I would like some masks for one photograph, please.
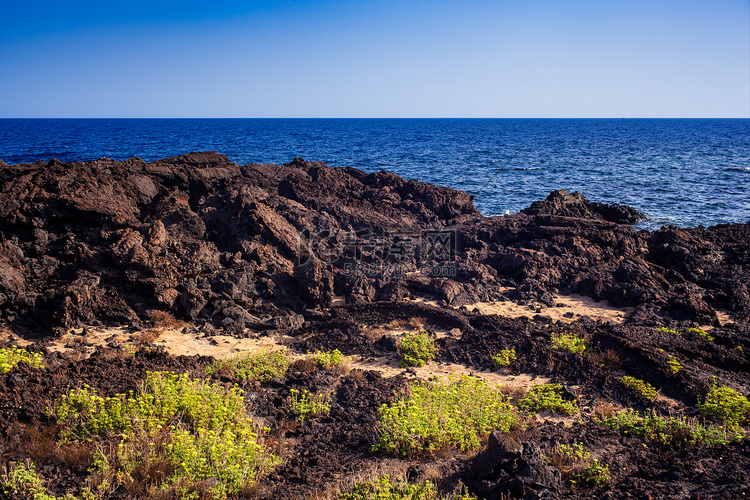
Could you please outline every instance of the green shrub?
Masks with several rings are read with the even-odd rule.
[[[419,367],[423,366],[425,362],[433,360],[439,350],[434,341],[426,331],[421,331],[413,334],[407,334],[402,337],[398,344],[398,352],[400,356],[399,367],[405,367],[414,366]]]
[[[451,379],[448,383],[439,382],[418,382],[413,385],[409,394],[401,397],[389,405],[382,405],[378,411],[380,426],[379,442],[372,448],[405,456],[448,448],[454,448],[466,451],[478,449],[482,441],[494,430],[506,431],[516,428],[522,428],[525,424],[523,417],[499,389],[493,389],[480,379],[463,376],[458,380]]]
[[[572,402],[564,400],[563,395],[563,386],[560,384],[540,384],[533,385],[526,395],[519,401],[518,406],[521,409],[533,414],[542,411],[546,411],[568,415],[575,415],[578,411]]]
[[[742,346],[741,345],[737,345],[732,349],[740,353],[744,353],[744,350]]]
[[[43,481],[38,475],[33,463],[26,464],[22,462],[18,462],[13,466],[0,479],[0,491],[12,498],[31,498],[34,500],[55,500],[54,496],[49,495]]]
[[[715,421],[724,423],[730,425],[743,425],[750,422],[750,403],[747,398],[737,391],[728,387],[718,387],[714,378],[711,389],[707,394],[704,401],[697,404],[699,411],[705,416]]]
[[[667,365],[672,373],[675,374],[679,372],[683,367],[675,358],[674,356],[669,356],[667,361]]]
[[[255,483],[259,477],[280,463],[280,459],[258,442],[258,433],[245,408],[243,392],[238,388],[228,388],[168,372],[149,372],[138,394],[132,392],[107,398],[100,397],[96,391],[85,386],[59,398],[49,413],[61,428],[61,436],[68,441],[80,439],[101,441],[109,437],[119,439],[119,445],[109,453],[97,452],[95,465],[101,482],[111,480],[117,485],[135,484],[146,480],[154,492],[172,490],[181,496],[189,496],[201,481],[211,479],[217,482],[211,489],[214,498],[223,498]],[[152,465],[161,463],[162,473],[154,473]],[[101,450],[110,447],[97,446]]]
[[[709,342],[714,342],[715,338],[704,330],[703,329],[695,328],[689,328],[687,331],[690,333],[696,334],[705,340]]]
[[[667,327],[660,327],[656,329],[656,330],[663,333],[666,333],[675,335],[679,336],[682,334],[678,331]]]
[[[43,354],[31,352],[13,345],[10,349],[6,348],[0,349],[0,373],[5,373],[9,372],[20,362],[25,362],[29,364],[34,368],[44,368],[43,360],[44,358]]]
[[[553,334],[551,338],[552,347],[557,350],[570,353],[580,354],[584,354],[588,346],[586,340],[574,334]]]
[[[338,500],[432,500],[438,498],[437,492],[432,484],[428,481],[422,485],[410,484],[402,481],[396,482],[392,481],[389,475],[384,475],[373,481],[367,481],[358,483],[349,491],[338,496]]]
[[[240,379],[244,379],[257,380],[261,382],[266,382],[275,377],[283,377],[289,365],[289,357],[286,349],[279,349],[281,350],[271,351],[262,350],[255,352],[248,352],[229,358],[221,360],[217,360],[204,370],[208,373],[213,374],[222,369],[226,370],[234,376]]]
[[[311,395],[308,391],[304,390],[301,392],[295,389],[290,389],[290,409],[292,413],[298,417],[300,421],[304,421],[310,418],[330,411],[330,395],[324,394]]]
[[[599,423],[617,429],[626,434],[633,434],[663,445],[675,447],[689,446],[699,443],[710,445],[723,444],[744,440],[746,435],[744,431],[738,427],[716,426],[702,426],[694,420],[689,420],[684,417],[665,417],[657,415],[653,410],[642,414],[632,409],[628,409],[616,413],[609,417],[598,419]]]
[[[495,368],[503,367],[507,367],[513,362],[517,360],[516,353],[514,349],[503,349],[492,357],[492,363]]]
[[[308,353],[314,363],[319,367],[324,369],[340,367],[350,361],[349,357],[344,357],[338,349],[334,349],[333,351],[325,352],[316,350],[313,354]]]
[[[625,386],[634,391],[640,394],[650,400],[654,400],[657,396],[657,392],[654,386],[640,379],[635,378],[630,376],[624,376],[619,379]]]
[[[597,459],[591,459],[591,452],[584,452],[582,443],[576,443],[572,445],[561,444],[549,457],[544,457],[545,461],[554,466],[560,470],[562,479],[569,482],[571,486],[575,488],[580,485],[586,485],[594,487],[602,487],[610,480],[609,468],[608,464],[600,465]]]

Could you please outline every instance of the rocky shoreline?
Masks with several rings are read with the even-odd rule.
[[[636,409],[696,416],[696,405],[715,381],[747,395],[750,385],[750,224],[638,232],[630,225],[646,217],[630,207],[590,202],[582,194],[556,191],[517,214],[485,218],[475,209],[470,194],[399,177],[384,171],[373,174],[296,159],[284,165],[237,165],[218,153],[194,153],[147,163],[139,159],[0,165],[0,328],[10,342],[49,352],[44,371],[23,367],[0,376],[0,392],[3,398],[0,450],[5,462],[34,457],[57,493],[81,487],[90,455],[72,465],[54,456],[29,455],[30,426],[52,426],[44,410],[56,397],[84,382],[108,394],[134,389],[147,371],[166,369],[198,374],[210,359],[203,357],[174,357],[148,339],[129,357],[115,341],[84,355],[49,353],[51,342],[70,334],[119,327],[143,333],[169,317],[186,323],[181,332],[211,338],[251,339],[281,337],[297,352],[338,349],[347,355],[373,360],[396,352],[397,335],[377,328],[419,317],[440,346],[435,363],[460,365],[471,371],[492,371],[491,355],[504,348],[514,347],[519,358],[506,375],[530,374],[565,384],[585,414],[604,401]],[[399,460],[369,450],[377,425],[377,408],[409,384],[414,375],[406,370],[391,378],[370,369],[350,378],[323,371],[292,370],[282,379],[259,385],[224,377],[257,395],[256,415],[269,420],[273,434],[286,444],[284,462],[247,498],[309,498],[359,472],[387,462],[415,481],[431,479],[446,493],[460,483],[482,498],[592,498],[738,498],[750,493],[750,449],[747,442],[684,449],[642,446],[638,438],[580,419],[569,426],[546,419],[516,439],[526,444],[509,447],[496,435],[476,457],[459,454]],[[611,481],[599,490],[571,489],[543,467],[540,455],[559,442],[583,442],[611,464]],[[334,394],[331,416],[290,429],[284,428],[283,401],[296,386]],[[559,352],[549,347],[551,334],[563,332],[587,338],[598,354],[611,353],[614,361]],[[608,321],[584,310],[559,314],[567,296],[583,296],[622,312],[621,319]],[[633,375],[658,387],[663,398],[648,400],[622,386],[621,374]],[[529,312],[505,315],[502,303]],[[682,366],[674,373],[664,361],[668,355]],[[537,463],[526,476],[514,464]],[[687,331],[709,332],[712,340]],[[112,498],[126,498],[127,492],[115,491]]]

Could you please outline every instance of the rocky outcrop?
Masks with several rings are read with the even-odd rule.
[[[619,305],[636,307],[636,321],[658,323],[674,318],[715,325],[717,308],[726,308],[742,319],[750,314],[750,230],[746,224],[700,229],[664,228],[657,232],[637,231],[628,224],[644,216],[628,207],[590,202],[580,194],[558,191],[516,215],[486,218],[477,212],[468,193],[401,178],[385,171],[369,174],[353,168],[335,168],[297,158],[284,165],[237,165],[218,153],[193,153],[148,163],[136,158],[125,161],[101,160],[83,163],[41,162],[0,167],[0,320],[15,328],[62,328],[101,323],[140,323],[158,309],[241,336],[248,329],[299,329],[312,310],[330,307],[337,296],[352,304],[399,301],[422,294],[453,306],[506,298],[554,305],[554,292],[576,292]]]
[[[550,215],[601,220],[623,224],[631,224],[646,220],[647,216],[631,207],[617,204],[606,204],[598,202],[590,202],[578,191],[569,194],[566,190],[558,190],[552,192],[545,200],[535,202],[529,207],[523,210],[522,213],[533,215]]]

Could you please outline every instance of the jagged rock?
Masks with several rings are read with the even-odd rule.
[[[545,200],[532,203],[530,207],[526,208],[521,212],[530,215],[550,215],[603,220],[620,224],[630,224],[646,220],[647,216],[630,207],[616,204],[611,205],[597,202],[589,202],[580,192],[568,193],[565,189],[552,192]]]
[[[368,174],[353,168],[334,168],[297,158],[284,165],[237,165],[218,153],[198,152],[147,163],[137,158],[121,162],[108,159],[82,163],[44,162],[0,167],[0,321],[49,328],[122,318],[133,323],[155,309],[168,310],[177,317],[239,331],[255,326],[239,310],[256,317],[328,307],[334,295],[344,296],[350,307],[424,294],[455,306],[500,298],[502,286],[515,288],[504,295],[523,301],[554,305],[555,292],[576,292],[618,305],[635,307],[634,319],[659,323],[666,317],[716,325],[716,309],[725,308],[740,319],[750,316],[749,226],[745,224],[703,229],[667,228],[654,232],[637,231],[625,224],[642,215],[627,207],[590,202],[579,193],[553,192],[548,198],[513,216],[483,218],[467,193],[405,179],[386,172]],[[434,255],[426,233],[449,234],[450,252]],[[436,276],[430,270],[449,263],[456,273]],[[297,320],[286,320],[279,328],[298,328]],[[97,285],[84,285],[81,277],[97,277]],[[278,328],[262,322],[256,328]]]
[[[560,473],[557,469],[546,464],[537,445],[527,441],[522,443],[502,432],[494,431],[490,436],[487,449],[476,457],[467,476],[469,489],[487,500],[499,500],[503,498],[542,499],[556,499],[562,483]]]

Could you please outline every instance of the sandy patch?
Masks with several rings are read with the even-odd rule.
[[[479,302],[465,306],[470,310],[477,309],[482,315],[496,315],[513,318],[525,317],[532,319],[536,316],[548,317],[551,321],[571,322],[585,317],[615,324],[623,323],[632,312],[634,308],[630,307],[620,308],[609,305],[606,301],[598,302],[589,297],[576,294],[569,295],[555,295],[555,307],[550,307],[536,303],[529,305],[521,305],[513,301]],[[423,298],[418,298],[414,301],[422,302],[439,307],[443,307],[434,300]]]

